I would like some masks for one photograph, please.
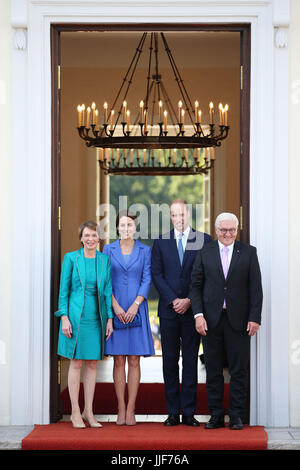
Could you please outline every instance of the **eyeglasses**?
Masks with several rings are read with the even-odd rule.
[[[224,229],[225,228],[219,229],[218,227],[218,231],[223,235],[224,235],[228,232],[230,235],[234,235],[235,234],[237,230],[236,228]]]

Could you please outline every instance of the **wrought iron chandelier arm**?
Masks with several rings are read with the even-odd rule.
[[[191,115],[190,108],[193,109],[193,106],[191,100],[187,91],[180,73],[168,44],[164,34],[162,32],[161,35],[165,48],[168,57],[170,62],[171,67],[173,71],[174,75],[176,81],[182,98],[185,104],[186,110],[195,129],[196,130],[193,119]]]
[[[120,96],[122,89],[126,82],[130,72],[131,70],[131,75],[129,80],[128,81],[128,85],[122,100],[120,106],[114,128],[115,129],[118,123],[121,113],[122,115],[122,110],[123,102],[126,100],[130,86],[131,86],[133,77],[135,73],[136,69],[142,53],[147,33],[143,33],[142,37],[137,47],[134,55],[126,73],[121,86],[117,94],[114,102],[112,108],[114,108]]]

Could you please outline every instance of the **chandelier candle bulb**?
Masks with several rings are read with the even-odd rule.
[[[110,121],[110,129],[112,132],[113,128],[113,124],[114,110],[111,110]]]
[[[105,121],[104,123],[107,124],[107,115],[108,105],[106,101],[103,106],[104,107]]]
[[[146,134],[148,129],[148,125],[147,114],[148,116],[147,110],[145,110],[144,115],[144,134]]]
[[[224,109],[225,111],[225,121],[224,123],[226,127],[228,124],[228,111],[229,107],[228,104],[226,104]]]
[[[219,105],[219,117],[220,125],[223,125],[223,106],[221,102]]]
[[[198,113],[199,103],[196,99],[195,104],[195,121],[198,122],[200,121],[197,121],[198,115]]]
[[[130,111],[128,110],[126,111],[127,121],[127,132],[129,132],[130,128],[129,130],[130,122]]]
[[[90,119],[91,109],[90,107],[87,108],[86,123],[86,128],[89,128],[90,123]]]
[[[161,111],[163,104],[161,99],[158,103],[158,107],[159,115],[158,122],[161,122]]]
[[[125,101],[123,101],[123,122],[126,122],[126,118],[127,102]]]
[[[181,118],[182,127],[181,129],[183,132],[184,128],[184,118],[185,112],[183,108],[181,112],[182,120]]]
[[[85,106],[83,103],[81,106],[81,126],[85,126]]]
[[[121,149],[117,148],[117,163],[119,163],[120,159],[120,150]]]
[[[142,101],[140,101],[140,115],[141,123],[143,122],[144,116],[144,102]]]
[[[173,149],[173,165],[177,164],[176,163],[177,155],[177,149],[175,149],[177,148]]]
[[[79,127],[81,127],[81,107],[79,104],[77,107],[78,126]]]
[[[164,132],[167,132],[167,117],[168,113],[165,109],[164,114]]]
[[[181,123],[181,113],[182,103],[181,99],[178,103],[178,109],[179,119],[179,123]]]
[[[99,111],[97,108],[95,111],[95,128],[97,128],[98,124],[98,119]]]
[[[96,105],[94,101],[91,106],[92,110],[92,124],[95,125],[95,115]]]
[[[210,158],[211,160],[215,160],[215,151],[214,147],[211,147],[210,150]]]
[[[197,123],[198,121],[201,125],[202,112],[200,109],[198,112],[198,120]]]
[[[210,120],[210,124],[213,124],[214,122],[214,107],[213,102],[210,102],[209,105],[209,110]]]

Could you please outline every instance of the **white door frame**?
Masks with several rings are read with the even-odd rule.
[[[263,323],[258,335],[251,343],[251,360],[250,423],[268,426],[289,426],[288,347],[288,165],[282,165],[282,155],[287,159],[289,60],[288,36],[289,28],[289,2],[285,0],[194,0],[110,1],[105,3],[98,0],[11,0],[12,8],[11,20],[13,31],[12,59],[13,75],[13,148],[14,170],[14,252],[11,373],[11,424],[45,424],[49,422],[50,342],[50,300],[51,245],[51,86],[50,23],[184,23],[251,23],[251,101],[250,132],[250,242],[257,247],[262,271],[264,292]],[[281,188],[276,193],[273,188]]]

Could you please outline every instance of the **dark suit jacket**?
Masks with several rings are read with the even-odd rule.
[[[191,287],[190,296],[193,313],[203,313],[209,329],[216,326],[220,318],[225,297],[228,319],[232,327],[236,330],[245,330],[249,320],[261,324],[261,315],[263,295],[262,292],[260,268],[255,247],[235,240],[235,242],[228,274],[226,280],[224,277],[220,256],[218,240],[216,240],[206,245],[199,251],[195,260],[191,278]]]
[[[171,303],[176,298],[188,298],[192,268],[197,251],[201,248],[205,242],[211,241],[210,235],[202,233],[191,228],[184,255],[183,264],[180,264],[176,240],[174,236],[174,229],[167,234],[161,236],[153,242],[151,268],[152,280],[160,295],[158,309],[158,315],[167,318],[174,318],[177,314],[174,310]],[[188,313],[192,314],[191,308]]]

